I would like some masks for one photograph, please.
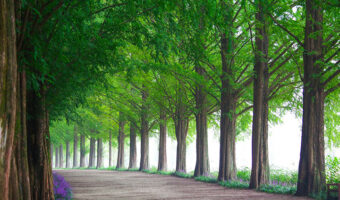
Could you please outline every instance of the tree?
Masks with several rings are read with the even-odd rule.
[[[255,57],[254,74],[253,111],[252,141],[252,166],[250,183],[249,187],[257,189],[261,184],[265,184],[269,182],[268,142],[268,131],[263,130],[268,128],[266,124],[268,121],[268,102],[264,102],[268,99],[268,79],[269,75],[268,68],[268,36],[267,32],[268,26],[266,21],[265,10],[267,10],[265,1],[260,0],[255,2],[257,9],[256,16]]]

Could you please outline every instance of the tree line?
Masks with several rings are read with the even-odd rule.
[[[235,143],[237,135],[248,130],[252,132],[252,164],[250,188],[256,188],[269,182],[268,137],[268,124],[279,121],[284,112],[292,110],[302,117],[302,134],[297,195],[311,195],[325,191],[325,147],[330,146],[339,147],[338,111],[339,83],[338,50],[339,36],[337,32],[339,5],[337,1],[308,0],[304,1],[287,0],[283,1],[258,0],[252,1],[190,1],[136,1],[132,0],[108,2],[88,1],[66,1],[0,0],[0,82],[0,142],[0,199],[53,199],[51,157],[52,153],[51,142],[55,145],[54,151],[59,154],[55,163],[62,164],[60,141],[78,143],[78,134],[66,134],[72,132],[80,134],[80,166],[84,165],[85,146],[85,136],[90,137],[90,165],[94,166],[95,145],[97,140],[97,155],[102,155],[102,139],[107,139],[118,146],[118,168],[124,166],[124,143],[128,130],[130,139],[130,168],[136,168],[136,136],[141,136],[141,155],[139,170],[149,169],[149,134],[159,134],[160,142],[158,170],[166,170],[166,138],[167,132],[177,140],[176,171],[186,172],[186,140],[196,134],[196,159],[195,176],[209,175],[208,127],[216,125],[220,128],[220,156],[218,180],[223,181],[236,179]],[[73,160],[77,162],[77,153],[74,149]],[[97,163],[102,163],[102,156],[97,156]],[[66,152],[71,149],[70,143],[66,143]],[[66,153],[66,161],[71,155]],[[70,123],[76,124],[70,129]],[[66,123],[59,123],[62,118]]]

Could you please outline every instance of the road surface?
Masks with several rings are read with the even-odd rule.
[[[269,194],[252,190],[230,189],[225,188],[217,184],[205,183],[193,180],[171,176],[160,175],[143,173],[144,172],[122,171],[90,170],[53,170],[65,177],[65,178],[71,185],[74,199],[79,200],[110,200],[115,199],[130,200],[147,200],[151,199],[178,200],[182,199],[189,200],[202,200],[206,199],[217,200],[274,200],[311,200],[308,198],[304,198],[287,195]]]

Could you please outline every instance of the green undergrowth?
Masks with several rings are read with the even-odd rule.
[[[171,174],[174,176],[175,176],[183,178],[193,178],[193,173],[178,172],[177,171]]]
[[[225,182],[220,181],[219,184],[222,186],[229,188],[247,189],[249,188],[249,184],[248,182],[244,182],[235,180],[236,181],[223,181]]]
[[[174,173],[171,171],[158,171],[157,168],[153,167],[150,169],[144,170],[142,171],[149,174],[153,174],[166,175],[171,175]]]
[[[201,176],[193,178],[197,181],[205,182],[210,183],[217,183],[218,182],[216,177]]]
[[[290,186],[274,185],[267,184],[265,185],[261,185],[259,189],[259,191],[270,193],[285,194],[292,194],[292,195],[296,193],[296,186]]]

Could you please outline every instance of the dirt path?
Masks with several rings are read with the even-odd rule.
[[[219,185],[199,182],[192,179],[187,179],[170,176],[148,174],[140,172],[116,171],[92,170],[54,170],[64,176],[71,186],[74,194],[74,199],[89,200],[105,200],[120,199],[124,200],[133,199],[139,200],[154,199],[165,199],[169,200],[190,199],[201,199],[199,200],[208,199],[219,200],[223,199],[230,200],[262,200],[266,199],[271,200],[306,200],[309,198],[300,198],[288,195],[282,195],[270,194],[248,190],[227,189]]]

